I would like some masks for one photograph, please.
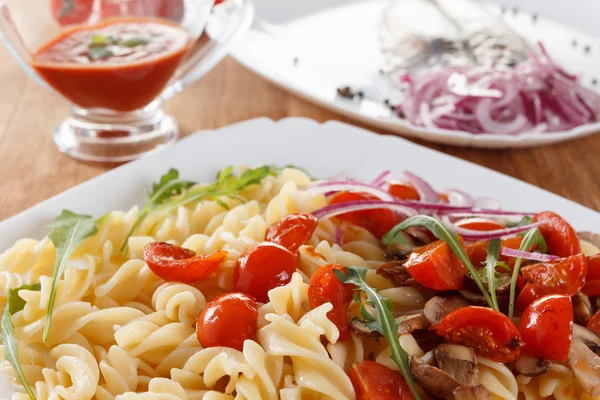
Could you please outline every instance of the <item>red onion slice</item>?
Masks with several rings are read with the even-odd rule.
[[[476,203],[475,199],[470,195],[460,190],[456,189],[448,189],[444,192],[448,197],[449,203],[452,205],[467,207],[474,207]]]
[[[351,212],[378,209],[390,209],[408,217],[418,215],[418,212],[414,209],[394,202],[380,201],[375,200],[371,201],[365,200],[359,201],[351,201],[342,203],[338,203],[326,206],[312,213],[317,219],[328,218]]]
[[[500,238],[513,235],[527,231],[540,225],[540,223],[538,222],[522,226],[488,231],[480,231],[458,227],[450,219],[448,215],[442,216],[442,221],[451,229],[456,233],[461,235],[465,240],[469,241],[488,240],[496,238]]]
[[[336,192],[349,191],[368,193],[382,200],[392,202],[394,199],[389,193],[377,187],[367,184],[359,182],[339,181],[329,181],[317,184],[310,187],[306,190],[315,193],[322,193],[327,194]]]
[[[371,182],[371,186],[378,187],[376,188],[381,188],[389,179],[392,173],[388,170],[386,170],[381,173]]]
[[[404,172],[404,176],[420,194],[423,201],[430,202],[439,202],[439,197],[436,191],[424,180],[418,176],[408,171]]]
[[[475,200],[474,204],[474,208],[480,209],[491,210],[501,210],[502,206],[502,205],[498,200],[488,197],[476,197]]]
[[[509,248],[505,247],[502,247],[501,252],[502,255],[510,257],[515,257],[544,262],[551,261],[561,258],[553,255],[530,252],[523,251]]]

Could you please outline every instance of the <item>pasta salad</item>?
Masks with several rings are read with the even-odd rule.
[[[114,211],[98,218],[66,210],[52,222],[50,234],[41,240],[21,239],[0,256],[1,350],[0,372],[13,378],[13,400],[253,399],[403,399],[558,399],[600,400],[600,240],[593,234],[579,234],[555,212],[505,212],[494,199],[476,198],[453,188],[440,193],[410,171],[394,179],[387,170],[367,184],[342,175],[331,180],[316,180],[300,168],[264,166],[256,168],[224,168],[213,183],[201,184],[181,179],[173,168],[152,187],[145,205],[125,212]]]

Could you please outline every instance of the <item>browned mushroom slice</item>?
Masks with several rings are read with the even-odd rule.
[[[429,323],[422,312],[418,314],[400,316],[395,319],[398,324],[398,335],[403,335],[412,333],[413,331],[428,328]],[[351,321],[351,327],[353,331],[357,336],[366,337],[379,337],[383,336],[379,332],[368,327],[365,321],[359,318],[353,318]]]
[[[574,336],[569,349],[568,362],[570,368],[583,389],[591,396],[596,396],[600,395],[600,356],[594,353],[582,339]]]
[[[470,305],[466,301],[459,297],[453,296],[448,297],[436,296],[426,302],[423,312],[426,318],[432,325],[437,323],[454,310]]]
[[[463,385],[469,386],[473,386],[477,384],[479,376],[479,371],[477,365],[477,361],[475,353],[472,348],[455,344],[446,343],[436,347],[434,351],[434,355],[439,368],[450,375]]]
[[[453,399],[453,391],[462,385],[457,380],[447,373],[438,368],[428,365],[420,358],[413,356],[410,359],[410,366],[411,374],[418,385],[422,387],[427,393],[437,398],[447,399],[449,400]]]
[[[600,356],[600,338],[595,333],[580,325],[574,323],[573,327],[573,331],[572,335],[573,339],[580,339],[589,347],[591,351]]]
[[[372,329],[366,325],[366,321],[356,317],[351,320],[351,329],[357,336],[362,337],[382,337],[383,335],[377,331]]]
[[[384,277],[392,282],[396,286],[403,286],[412,278],[407,271],[402,262],[398,261],[391,261],[381,265],[378,269],[376,273]]]
[[[409,334],[416,330],[426,329],[429,325],[428,321],[423,313],[417,313],[419,314],[408,315],[395,318],[398,325],[398,335],[402,335]]]
[[[589,297],[579,291],[578,293],[572,296],[572,300],[574,316],[574,323],[582,325],[586,325],[593,315],[592,305]]]
[[[579,239],[587,241],[600,248],[600,235],[595,233],[587,232],[578,232],[577,234],[579,238]]]
[[[492,400],[493,398],[491,393],[482,385],[476,386],[461,386],[455,389],[454,388],[452,400]]]
[[[544,359],[522,353],[521,353],[518,360],[515,364],[515,369],[517,373],[523,375],[532,377],[537,376],[549,371],[552,366],[552,361]]]
[[[402,262],[405,261],[415,248],[414,246],[400,243],[392,243],[386,247],[385,256],[387,261],[398,261]]]

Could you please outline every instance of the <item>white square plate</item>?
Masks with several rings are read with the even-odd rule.
[[[201,131],[182,140],[169,149],[115,169],[68,190],[0,223],[0,252],[11,246],[17,239],[25,237],[40,238],[48,233],[47,224],[64,209],[99,216],[111,210],[127,210],[135,204],[143,204],[144,194],[159,177],[171,167],[177,168],[184,178],[200,181],[212,181],[217,171],[227,165],[293,164],[303,167],[316,177],[332,177],[343,171],[359,179],[370,180],[386,168],[396,175],[408,169],[424,177],[437,189],[459,188],[473,195],[493,197],[501,201],[505,208],[520,211],[540,211],[546,209],[557,211],[573,224],[576,229],[600,232],[600,214],[566,199],[515,179],[465,161],[417,145],[397,137],[380,135],[339,122],[328,122],[322,125],[308,119],[292,118],[276,122],[262,117],[212,131]]]
[[[182,140],[167,150],[120,167],[66,191],[0,223],[0,252],[11,246],[18,239],[26,237],[40,238],[48,233],[47,224],[64,209],[100,216],[111,210],[126,210],[135,204],[143,204],[144,193],[158,177],[172,167],[178,168],[183,177],[199,181],[212,181],[217,171],[226,166],[244,164],[254,166],[265,164],[285,165],[292,164],[304,167],[315,177],[331,177],[343,171],[359,179],[370,180],[387,168],[395,175],[409,169],[430,181],[436,189],[452,187],[460,188],[474,195],[490,196],[499,200],[509,209],[528,211],[548,209],[557,211],[573,224],[576,229],[600,232],[600,214],[592,210],[533,186],[493,171],[414,144],[398,137],[380,135],[339,122],[329,122],[321,125],[309,119],[291,118],[276,122],[262,117],[212,131],[201,131]],[[6,376],[0,378],[0,396],[7,397],[13,392]]]

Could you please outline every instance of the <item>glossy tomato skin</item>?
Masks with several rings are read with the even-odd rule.
[[[202,309],[197,318],[196,325],[196,331],[197,337],[201,345],[206,348],[221,346],[233,348],[242,351],[244,340],[252,340],[256,337],[258,316],[258,308],[257,303],[252,297],[242,293],[227,293],[213,299]]]
[[[573,310],[571,297],[563,295],[549,295],[535,301],[528,306],[520,319],[519,330],[524,341],[525,345],[522,352],[538,357],[554,361],[565,361],[567,358],[571,341],[573,322]]]
[[[588,270],[586,257],[582,254],[576,255],[552,261],[530,265],[521,268],[521,275],[525,283],[531,283],[542,288],[545,294],[556,294],[573,295],[583,287]]]
[[[297,256],[285,248],[275,243],[269,242],[261,242],[248,249],[239,257],[234,268],[233,287],[235,291],[242,292],[252,296],[258,301],[263,303],[268,302],[268,291],[276,287],[282,286],[288,283],[291,279],[292,274],[296,271],[297,261]]]
[[[588,323],[587,328],[591,331],[595,333],[596,335],[600,336],[600,311],[599,309],[590,320]]]
[[[197,255],[194,251],[162,242],[154,242],[147,245],[144,250],[144,259],[150,269],[157,275],[167,281],[172,281],[186,283],[197,281],[204,279],[216,271],[219,265],[225,261],[227,255],[227,251],[221,250],[209,255]]]
[[[579,240],[575,231],[564,219],[554,212],[546,211],[533,216],[533,222],[541,222],[539,229],[547,244],[549,254],[556,255],[560,257],[567,257],[581,253],[581,249]]]
[[[583,293],[588,296],[600,296],[600,254],[596,255],[587,257],[587,261],[588,267],[585,285],[582,289]]]
[[[429,328],[434,330],[447,341],[472,347],[478,355],[503,363],[513,362],[518,359],[523,343],[520,333],[514,323],[505,315],[495,310],[485,307],[469,306],[455,310],[442,319],[438,324]]]
[[[518,311],[524,312],[527,307],[535,301],[545,296],[546,294],[545,290],[541,287],[537,285],[531,283],[527,283],[522,289],[517,298],[515,306]]]
[[[182,21],[184,14],[184,0],[130,0],[126,2],[119,0],[101,0],[100,13],[100,18],[104,19],[121,16],[156,17],[164,18],[179,23]]]
[[[470,260],[476,268],[482,268],[487,256],[487,251],[490,241],[480,241],[467,245],[467,252]],[[522,241],[524,237],[518,236],[501,240],[501,247],[506,247],[512,249],[519,249]],[[500,260],[506,262],[510,267],[514,266],[515,257],[500,256]]]
[[[456,226],[466,229],[469,229],[479,231],[489,231],[506,229],[506,226],[502,224],[492,220],[483,218],[468,218],[470,219],[465,219],[456,223]]]
[[[51,12],[54,19],[62,26],[66,25],[83,23],[89,20],[92,14],[94,0],[51,0]]]
[[[398,183],[391,183],[388,189],[388,193],[397,198],[401,200],[416,200],[416,201],[420,200],[420,195],[418,191],[412,186],[408,184]]]
[[[381,238],[399,222],[391,209],[374,209],[374,210],[356,211],[338,215],[339,218],[366,229],[378,238]],[[344,192],[340,192],[330,200],[330,204],[335,204],[353,201],[377,200],[377,198],[369,194],[364,193]]]
[[[286,248],[292,252],[296,252],[300,247],[308,241],[314,232],[317,226],[318,220],[311,214],[301,213],[303,214],[293,214],[286,217],[270,226],[265,235],[265,240],[278,244]]]
[[[308,291],[308,296],[310,307],[315,308],[328,302],[332,304],[333,308],[327,315],[330,321],[334,323],[338,329],[340,335],[339,340],[346,340],[350,335],[350,326],[348,316],[348,309],[353,297],[353,292],[354,286],[350,284],[343,284],[334,274],[333,270],[339,270],[345,273],[346,269],[344,267],[334,264],[321,266],[311,278]]]
[[[446,242],[439,240],[416,249],[410,255],[408,259],[404,264],[407,272],[420,284],[430,289],[445,291],[446,290],[457,290],[462,288],[465,276],[468,270],[464,265],[454,254]]]
[[[372,361],[364,361],[353,364],[348,374],[352,382],[356,395],[356,400],[412,400],[414,399],[407,384],[401,374],[379,363]]]

